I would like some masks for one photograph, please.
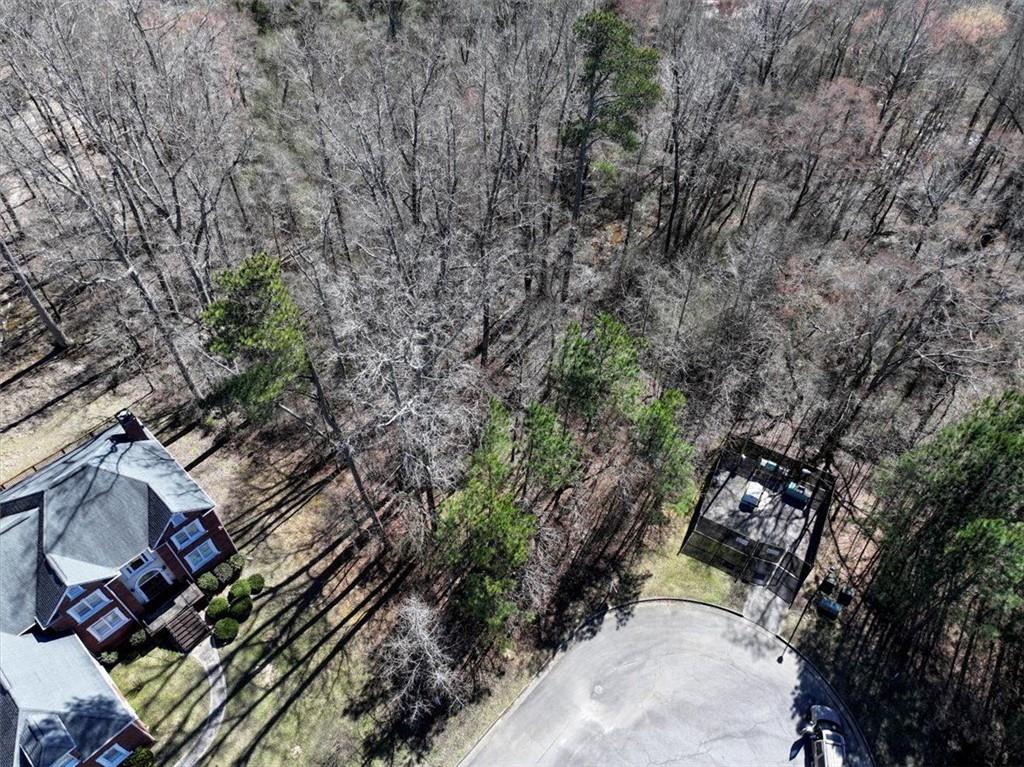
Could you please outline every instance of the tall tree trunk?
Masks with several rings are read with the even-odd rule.
[[[49,333],[55,347],[62,350],[71,346],[72,342],[64,332],[58,323],[47,310],[39,298],[36,292],[22,270],[13,253],[9,248],[4,240],[0,239],[0,249],[2,249],[4,258],[14,274],[22,289]]]
[[[361,501],[372,519],[382,540],[386,543],[384,527],[376,508],[369,495],[362,478],[349,443],[341,429],[334,415],[323,388],[322,383],[311,358],[307,354],[307,360],[311,377],[315,389],[317,402],[323,419],[329,430],[333,441],[335,451],[351,474],[356,485]]]

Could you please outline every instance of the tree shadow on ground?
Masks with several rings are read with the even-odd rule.
[[[353,722],[368,721],[374,726],[361,738],[358,756],[352,759],[365,766],[378,763],[393,764],[404,752],[413,763],[428,754],[437,738],[445,731],[453,715],[460,710],[479,704],[493,694],[493,685],[507,673],[506,665],[494,650],[498,646],[485,643],[481,634],[469,629],[462,632],[461,644],[454,654],[454,665],[460,669],[464,677],[465,686],[458,707],[440,700],[428,711],[414,718],[393,705],[393,690],[374,667],[343,713]],[[370,654],[371,659],[380,648],[380,644]],[[543,667],[541,663],[531,670],[537,672]]]
[[[991,755],[985,753],[982,738],[970,735],[971,727],[962,725],[956,732],[942,724],[947,712],[949,677],[935,670],[925,674],[914,674],[898,656],[882,657],[870,651],[852,652],[861,645],[857,641],[858,625],[815,624],[799,641],[799,648],[828,678],[849,708],[879,764],[903,764],[917,762],[928,764],[971,765],[992,763]],[[806,683],[794,690],[794,710],[805,714],[810,702]],[[966,711],[956,715],[958,719],[967,715]]]
[[[525,668],[533,675],[541,671],[555,653],[574,642],[590,640],[601,630],[609,610],[614,609],[616,626],[622,626],[633,617],[635,603],[649,574],[632,572],[629,565],[634,558],[630,553],[629,558],[616,556],[579,557],[568,567],[559,583],[555,598],[556,609],[528,629],[531,633],[523,639],[540,651],[529,656],[534,660]],[[381,762],[392,765],[405,751],[413,762],[429,753],[435,741],[446,729],[456,710],[443,703],[414,721],[391,706],[391,690],[377,674],[371,674],[344,713],[353,721],[370,721],[374,724],[361,740],[359,763],[365,765]],[[460,642],[454,653],[454,664],[462,670],[467,685],[461,708],[479,705],[492,694],[495,684],[509,672],[508,664],[495,645],[481,643],[476,634],[448,614],[449,634],[459,636]]]

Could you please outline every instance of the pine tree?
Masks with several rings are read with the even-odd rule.
[[[570,212],[571,223],[568,240],[562,255],[561,301],[567,299],[573,256],[578,237],[578,224],[581,214],[591,150],[600,140],[609,140],[628,150],[636,148],[639,117],[652,108],[660,98],[661,89],[655,79],[659,57],[655,49],[638,45],[633,41],[634,31],[612,10],[596,10],[583,15],[574,26],[574,33],[584,50],[582,71],[575,84],[581,100],[580,111],[565,131],[565,141],[575,152],[572,198]]]
[[[530,480],[548,491],[556,492],[573,483],[579,476],[581,465],[581,449],[574,437],[563,425],[553,410],[539,403],[533,403],[528,407],[525,420],[526,451],[525,458],[527,474]]]
[[[444,502],[436,535],[437,544],[445,563],[451,571],[461,577],[456,590],[455,605],[462,617],[484,628],[485,635],[492,639],[499,636],[508,622],[518,611],[512,594],[517,584],[517,575],[527,559],[535,529],[534,516],[519,508],[508,484],[511,473],[510,459],[511,442],[509,413],[497,402],[492,400],[480,445],[472,456],[466,485]]]
[[[1010,391],[997,400],[987,400],[959,422],[942,430],[930,441],[903,456],[887,469],[877,489],[883,500],[875,521],[882,535],[879,566],[869,596],[887,616],[905,628],[907,640],[921,634],[943,635],[953,625],[985,626],[994,632],[1020,608],[1024,587],[1024,393]]]
[[[220,296],[203,311],[202,320],[210,335],[206,349],[227,361],[235,371],[208,399],[209,403],[228,408],[238,407],[257,420],[266,418],[277,400],[307,368],[306,352],[297,309],[283,281],[279,261],[262,252],[248,258],[237,268],[217,275],[216,284]]]
[[[634,408],[639,389],[640,369],[638,359],[639,343],[622,324],[609,315],[603,313],[597,317],[592,333],[584,334],[579,323],[573,323],[567,328],[553,371],[553,382],[558,395],[560,409],[580,415],[589,425],[600,415],[609,410],[628,417]]]
[[[674,504],[688,500],[693,495],[694,485],[692,460],[695,448],[682,438],[679,422],[685,403],[685,397],[677,389],[666,389],[660,397],[638,411],[633,430],[633,439],[640,457],[651,467],[651,483],[657,508],[664,503]]]

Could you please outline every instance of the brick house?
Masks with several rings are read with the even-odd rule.
[[[115,767],[123,762],[135,748],[152,744],[153,739],[135,713],[113,685],[105,672],[74,635],[48,639],[35,631],[20,635],[0,633],[0,765],[10,767]]]
[[[11,740],[15,743],[12,763],[20,766],[25,743],[39,751],[39,759],[27,755],[34,767],[92,764],[113,767],[135,746],[152,741],[135,716],[117,708],[119,697],[102,670],[89,655],[115,647],[142,626],[152,633],[167,627],[174,638],[174,626],[189,626],[184,635],[196,642],[207,631],[190,603],[196,577],[237,551],[218,517],[211,499],[132,413],[122,410],[115,425],[0,493],[0,767],[5,767]],[[27,710],[38,712],[26,717],[24,701],[41,696],[58,712],[65,703],[56,692],[45,693],[48,666],[72,666],[104,710],[117,711],[119,743],[108,745],[109,758],[92,757],[84,747],[58,756],[65,761],[44,761],[75,739],[67,714],[44,714],[48,709],[32,703]],[[109,692],[101,694],[93,672],[99,673]],[[93,733],[85,746],[104,747]],[[55,726],[48,729],[38,723],[44,720]]]

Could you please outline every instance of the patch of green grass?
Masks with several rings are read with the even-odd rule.
[[[209,765],[247,764],[253,767],[292,767],[297,764],[321,764],[326,753],[333,754],[334,764],[348,764],[359,759],[362,729],[346,712],[365,680],[365,649],[357,636],[346,646],[340,642],[347,632],[330,617],[324,617],[293,633],[296,624],[310,621],[305,613],[294,622],[272,618],[280,606],[280,596],[260,602],[258,610],[243,625],[238,640],[220,650],[225,669],[225,679],[229,695],[225,722],[206,760]]]
[[[186,750],[191,739],[200,729],[209,712],[208,681],[199,663],[185,655],[158,648],[129,662],[120,664],[111,670],[111,676],[130,704],[157,741],[154,750],[158,763],[173,764]]]
[[[735,609],[742,608],[742,601],[734,582],[728,575],[693,558],[678,553],[686,530],[688,519],[676,519],[664,532],[659,543],[647,550],[638,565],[638,573],[648,574],[640,594],[642,598],[666,597],[694,599]]]

